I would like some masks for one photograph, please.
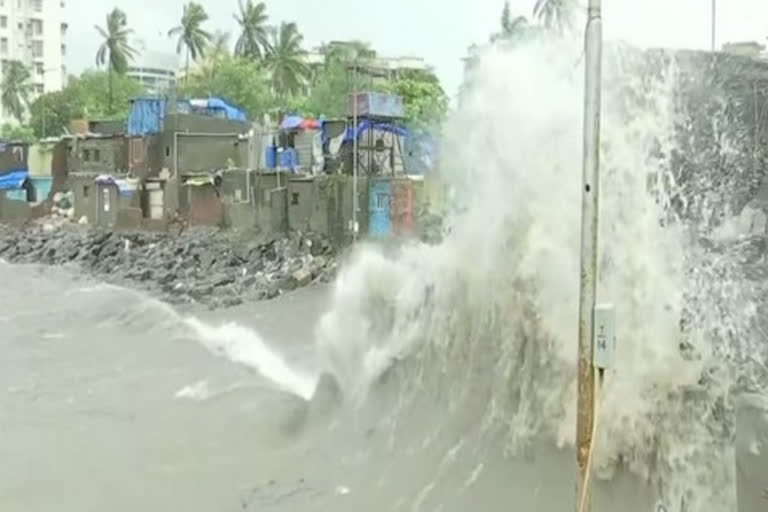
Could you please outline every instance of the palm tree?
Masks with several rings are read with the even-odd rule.
[[[23,120],[25,109],[29,102],[29,94],[31,90],[31,86],[30,81],[31,75],[28,69],[18,60],[10,61],[4,75],[2,83],[0,99],[3,108],[21,123]]]
[[[105,28],[94,26],[104,40],[96,53],[96,65],[101,66],[107,64],[109,77],[109,98],[108,103],[110,112],[112,112],[113,100],[113,72],[124,75],[128,66],[128,61],[133,59],[136,54],[136,50],[129,45],[128,38],[133,31],[127,27],[127,18],[124,12],[116,7],[106,15],[106,24]]]
[[[536,0],[533,12],[534,16],[542,22],[544,26],[557,32],[562,33],[570,29],[572,25],[574,12],[574,0]]]
[[[268,30],[266,24],[267,18],[265,5],[262,1],[255,5],[252,0],[248,0],[245,4],[240,0],[239,5],[239,17],[236,13],[234,17],[240,27],[241,32],[236,42],[235,49],[235,55],[243,57],[261,59],[269,43],[268,38]]]
[[[179,55],[184,48],[186,51],[185,64],[185,82],[188,78],[190,57],[195,61],[200,57],[204,57],[206,49],[212,39],[211,34],[202,28],[202,24],[208,20],[208,16],[203,7],[197,3],[192,1],[184,5],[183,12],[180,25],[171,29],[168,33],[168,37],[178,37],[177,48],[177,52]]]
[[[303,59],[307,52],[301,46],[304,38],[299,32],[296,24],[283,22],[278,29],[271,32],[271,43],[266,47],[265,65],[271,76],[272,84],[276,97],[280,98],[285,93],[292,95],[301,91],[311,74],[311,70]]]

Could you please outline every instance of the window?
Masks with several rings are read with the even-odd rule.
[[[43,21],[38,19],[35,19],[31,20],[31,28],[34,36],[41,36],[43,33]]]
[[[292,197],[291,204],[294,205],[298,205],[299,203],[299,193],[294,192],[293,194],[292,192]]]
[[[32,42],[32,54],[34,58],[39,58],[43,57],[43,42],[39,40],[37,40]]]
[[[8,52],[8,39],[6,38],[0,38],[0,54],[7,54]]]
[[[0,28],[7,28],[8,20],[7,16],[3,16],[5,15],[1,16],[0,17]]]
[[[89,189],[90,187],[86,185],[84,185],[83,188],[83,197],[87,198],[89,195]]]
[[[83,152],[83,161],[90,161],[90,150],[86,149],[84,149]]]
[[[67,54],[67,46],[64,44],[62,44],[61,47],[61,55],[64,56]]]
[[[32,9],[36,12],[42,12],[42,0],[29,0],[29,3]]]
[[[165,146],[165,155],[166,157],[170,157],[170,146]]]
[[[45,74],[44,73],[44,68],[43,63],[37,62],[34,65],[36,74],[41,75]]]
[[[93,159],[95,162],[99,162],[101,159],[100,155],[100,151],[99,149],[95,149],[93,152]]]

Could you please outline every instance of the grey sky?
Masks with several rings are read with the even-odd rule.
[[[452,94],[460,84],[462,73],[461,59],[472,42],[485,42],[489,34],[498,28],[503,0],[266,0],[271,22],[296,21],[309,47],[334,39],[358,39],[370,42],[381,54],[422,56],[435,67],[448,92]],[[606,38],[620,38],[637,45],[706,48],[710,45],[710,0],[603,0]],[[174,43],[165,36],[169,28],[177,24],[184,3],[180,0],[120,0],[99,4],[90,0],[67,0],[70,29],[68,33],[69,67],[74,73],[93,65],[98,39],[93,24],[103,25],[106,12],[115,5],[127,13],[130,24],[151,49],[173,52]],[[718,42],[741,40],[764,40],[768,34],[768,0],[718,0]],[[237,0],[200,0],[211,17],[208,29],[237,33],[232,14],[237,9]],[[535,0],[510,0],[513,14],[529,15]]]

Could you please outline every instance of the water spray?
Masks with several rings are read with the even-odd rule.
[[[587,512],[591,510],[591,495],[589,485],[589,478],[595,429],[595,367],[593,359],[593,348],[595,328],[595,311],[597,284],[597,255],[599,200],[599,164],[600,138],[602,39],[601,0],[589,0],[587,22],[585,32],[585,88],[584,95],[582,213],[580,273],[578,352],[578,391],[576,437],[577,479],[576,500],[578,512]]]

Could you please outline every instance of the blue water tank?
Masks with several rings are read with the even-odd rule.
[[[274,169],[276,166],[276,146],[267,146],[265,149],[265,164],[267,169]]]
[[[293,149],[289,148],[284,148],[282,152],[280,152],[280,166],[286,168],[293,168],[294,153]]]

